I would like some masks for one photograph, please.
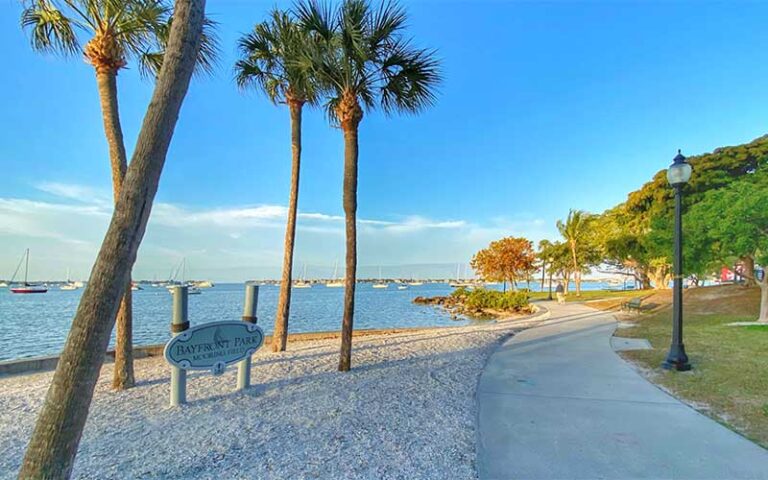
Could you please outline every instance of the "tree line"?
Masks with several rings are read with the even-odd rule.
[[[556,241],[544,240],[539,242],[534,261],[531,241],[512,237],[492,243],[473,257],[472,266],[483,278],[496,281],[504,280],[514,286],[522,278],[529,278],[534,272],[543,268],[549,272],[550,283],[553,275],[563,279],[565,288],[574,280],[577,297],[581,289],[581,275],[593,270],[632,277],[641,289],[666,289],[672,279],[672,256],[674,193],[668,184],[665,170],[660,170],[642,187],[630,193],[625,201],[601,213],[571,210],[566,219],[557,222],[556,226],[562,238]],[[725,267],[738,270],[747,286],[759,286],[761,290],[759,321],[768,323],[768,280],[764,271],[768,263],[768,134],[743,145],[719,148],[710,153],[689,157],[693,172],[690,182],[684,186],[684,241],[683,254],[684,276],[694,285]]]
[[[205,17],[205,0],[176,0],[171,7],[169,0],[23,0],[22,27],[29,33],[33,49],[68,56],[81,53],[95,71],[112,174],[115,205],[113,215],[79,305],[22,463],[19,478],[69,478],[112,329],[117,322],[116,362],[113,384],[116,389],[130,388],[135,383],[133,369],[130,273],[147,225],[160,177],[182,104],[194,72],[213,73],[219,50],[215,23]],[[291,131],[292,168],[281,287],[272,350],[286,350],[301,158],[301,119],[304,106],[324,108],[331,126],[341,129],[344,145],[343,196],[346,230],[346,270],[339,371],[350,370],[357,260],[356,225],[359,148],[358,131],[365,113],[380,108],[385,114],[422,112],[436,101],[436,89],[441,80],[440,65],[434,50],[417,48],[406,35],[406,11],[393,0],[374,5],[368,0],[344,0],[335,6],[315,0],[301,0],[291,10],[275,10],[238,41],[240,57],[234,67],[235,83],[242,89],[254,88],[264,93],[274,104],[288,106]],[[156,84],[130,162],[127,158],[119,117],[117,79],[130,60],[138,63],[144,75]]]

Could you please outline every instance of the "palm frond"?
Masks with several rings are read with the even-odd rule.
[[[156,24],[152,31],[152,37],[149,45],[142,45],[138,55],[140,71],[144,77],[156,78],[159,73],[163,63],[164,54],[168,43],[173,19],[173,15],[168,15],[163,22]],[[215,71],[220,53],[218,34],[217,35],[218,22],[206,17],[204,21],[200,44],[195,66],[195,75],[211,74]]]
[[[79,50],[79,43],[74,30],[75,23],[50,1],[44,0],[28,2],[22,12],[21,19],[22,28],[29,30],[32,47],[36,50],[67,55],[75,53]]]

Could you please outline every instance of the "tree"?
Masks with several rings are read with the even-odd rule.
[[[69,55],[81,51],[81,35],[89,38],[82,50],[85,60],[95,69],[104,129],[108,145],[112,177],[114,202],[117,202],[127,167],[127,159],[118,107],[117,78],[118,72],[127,66],[129,58],[137,58],[146,72],[159,72],[171,25],[171,8],[163,0],[31,0],[26,2],[21,19],[23,27],[30,30],[32,46],[35,50]],[[117,317],[117,327],[113,386],[118,389],[130,388],[135,384],[132,347],[132,306],[131,281],[129,277]],[[215,36],[209,32],[204,38],[203,47],[198,57],[198,64],[207,71],[212,68],[217,50]],[[214,22],[207,22],[211,28]]]
[[[253,32],[245,35],[238,42],[242,58],[235,64],[236,80],[241,88],[256,87],[266,94],[274,104],[286,104],[289,108],[291,123],[292,169],[288,213],[284,245],[284,254],[281,286],[276,314],[272,346],[273,352],[285,351],[286,345],[292,283],[292,274],[300,173],[302,110],[305,104],[317,104],[317,86],[311,70],[301,59],[305,52],[315,47],[306,30],[292,20],[288,13],[274,9],[269,20],[256,25]]]
[[[768,323],[768,276],[765,272],[768,260],[768,170],[764,170],[745,176],[725,187],[707,192],[699,203],[692,206],[685,218],[685,224],[689,224],[688,235],[706,244],[707,249],[699,249],[700,261],[716,265],[726,265],[726,258],[740,258],[744,263],[743,275],[761,288],[761,296],[759,321]],[[756,274],[754,266],[757,261],[765,270],[761,277]]]
[[[188,88],[199,48],[204,16],[205,0],[175,0],[174,19],[164,60],[110,223],[87,284],[84,290],[67,339],[25,454],[18,478],[68,478],[71,474],[75,457],[120,301],[147,224],[163,167],[182,103]]]
[[[387,2],[374,9],[367,0],[344,0],[337,8],[311,0],[296,4],[297,16],[304,27],[321,45],[322,49],[310,49],[305,52],[303,63],[310,68],[328,96],[327,113],[332,124],[340,126],[344,137],[344,157],[343,206],[345,214],[346,245],[345,293],[339,371],[350,370],[357,260],[356,216],[357,208],[358,156],[358,132],[365,110],[371,111],[379,105],[387,115],[398,112],[418,113],[434,103],[436,87],[440,80],[439,63],[432,50],[414,48],[404,36],[406,13],[397,3]]]
[[[571,257],[572,265],[572,271],[575,277],[576,295],[580,297],[581,291],[581,276],[588,266],[596,261],[596,252],[593,243],[593,223],[594,217],[590,214],[584,211],[578,210],[570,210],[567,218],[565,222],[558,220],[556,225],[560,233],[568,245]]]
[[[507,237],[490,243],[488,248],[480,250],[473,256],[470,265],[480,276],[484,281],[498,281],[510,283],[514,291],[517,291],[517,281],[526,278],[535,267],[536,257],[532,242],[524,238],[512,237]]]

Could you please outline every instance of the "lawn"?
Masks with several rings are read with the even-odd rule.
[[[576,297],[575,291],[571,291],[566,297],[567,302],[588,301],[610,299],[628,299],[634,297],[648,295],[648,291],[634,290],[629,290],[625,291],[619,290],[582,290],[581,295]],[[543,300],[548,298],[548,292],[531,292],[529,296],[531,300]],[[553,290],[553,292],[553,298],[557,298]]]
[[[625,337],[646,338],[652,343],[653,350],[625,352],[624,357],[643,367],[651,380],[663,386],[701,411],[767,448],[768,442],[768,327],[728,327],[727,322],[752,321],[757,317],[758,290],[729,286],[693,289],[685,292],[684,341],[693,369],[689,372],[670,372],[660,368],[668,350],[671,339],[671,310],[668,305],[669,292],[651,298],[658,306],[653,312],[623,319],[637,323],[635,327],[617,330],[617,335]]]

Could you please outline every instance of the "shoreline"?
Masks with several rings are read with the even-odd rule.
[[[294,342],[286,353],[274,354],[264,347],[253,356],[253,390],[235,392],[236,368],[230,367],[221,377],[202,372],[188,374],[188,404],[174,409],[168,406],[170,368],[161,357],[146,357],[136,362],[138,385],[129,391],[115,392],[110,389],[112,365],[103,366],[74,470],[74,478],[245,478],[346,477],[475,478],[475,390],[485,362],[502,341],[534,323],[547,312],[528,319],[457,327],[444,327],[362,335],[353,345],[353,371],[337,373],[338,349],[337,337],[317,338]],[[0,478],[14,477],[53,373],[49,372],[0,377],[0,423],[6,427],[0,434]]]
[[[51,371],[55,370],[60,355],[49,355],[47,356],[25,357],[17,359],[0,361],[0,379],[12,376],[18,376]],[[388,335],[402,333],[416,333],[424,331],[440,330],[464,328],[471,325],[461,326],[404,327],[377,329],[361,329],[353,331],[353,338],[359,338],[374,335]],[[339,339],[340,331],[330,331],[288,333],[288,343],[297,343],[310,341]],[[138,360],[149,357],[162,357],[165,344],[151,344],[149,345],[134,345],[134,359]],[[529,315],[499,318],[487,320],[488,325],[496,322],[519,321],[529,321],[537,316],[538,310]],[[114,362],[114,348],[106,351],[105,365]],[[263,350],[272,342],[272,335],[265,335]]]

